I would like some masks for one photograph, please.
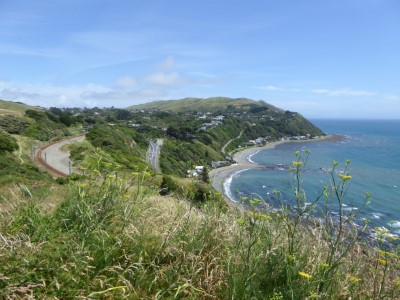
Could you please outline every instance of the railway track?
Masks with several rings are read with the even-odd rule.
[[[36,154],[35,159],[36,163],[41,166],[45,168],[47,172],[48,172],[57,177],[61,177],[66,178],[68,175],[58,170],[46,163],[46,162],[42,157],[43,150],[52,145],[56,143],[52,143],[48,145],[39,149]]]
[[[35,160],[36,164],[46,169],[46,171],[53,175],[57,177],[61,177],[65,178],[69,175],[55,168],[46,162],[43,158],[43,151],[44,151],[49,147],[55,144],[60,143],[60,141],[58,141],[49,144],[43,147],[39,148],[35,155]]]

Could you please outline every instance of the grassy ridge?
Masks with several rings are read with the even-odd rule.
[[[230,110],[248,110],[253,107],[265,107],[271,110],[279,112],[283,112],[284,111],[271,105],[263,101],[255,101],[250,99],[244,98],[236,98],[238,99],[223,97],[212,97],[207,99],[199,98],[186,98],[178,100],[174,100],[156,101],[152,102],[128,107],[129,110],[142,109],[147,109],[156,108],[160,110],[167,110],[175,112],[193,111],[214,112]]]
[[[3,114],[16,114],[23,115],[27,109],[32,109],[32,106],[26,105],[22,103],[9,101],[0,100],[0,115]]]

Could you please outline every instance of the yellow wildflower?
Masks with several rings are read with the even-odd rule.
[[[349,276],[348,279],[350,282],[354,284],[359,282],[363,280],[357,277],[351,276]]]
[[[239,219],[235,221],[240,225],[244,225],[245,223],[246,222],[242,219]]]
[[[306,278],[307,279],[311,279],[312,277],[313,276],[305,272],[299,272],[298,274],[302,277]]]
[[[296,167],[298,167],[302,166],[303,163],[300,161],[293,161],[293,165]]]
[[[343,181],[346,181],[352,178],[353,177],[349,175],[339,174],[339,177],[342,178]]]
[[[387,260],[379,259],[377,259],[378,263],[384,266],[387,266],[389,263]]]
[[[395,284],[396,286],[400,286],[400,279],[398,276],[395,280]]]
[[[326,269],[330,266],[329,265],[325,263],[321,263],[321,267],[324,269]]]
[[[271,219],[271,217],[263,213],[259,213],[253,212],[251,214],[254,218],[267,219],[265,220]]]
[[[398,258],[398,254],[394,252],[384,251],[380,249],[379,250],[378,248],[377,253],[380,257],[397,258]]]

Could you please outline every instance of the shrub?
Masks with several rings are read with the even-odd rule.
[[[27,127],[29,123],[24,119],[14,115],[2,115],[4,116],[0,116],[0,128],[5,129],[3,130],[11,134],[19,134],[23,132]]]
[[[0,154],[4,153],[5,152],[11,152],[17,150],[19,147],[15,138],[14,138],[6,132],[0,129]]]

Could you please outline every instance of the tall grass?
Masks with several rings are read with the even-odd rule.
[[[48,299],[265,299],[393,299],[400,297],[399,261],[396,251],[388,244],[389,235],[381,231],[378,247],[368,247],[359,237],[360,228],[355,231],[346,222],[350,216],[343,214],[342,224],[332,223],[328,215],[324,221],[312,223],[313,219],[307,218],[306,206],[298,205],[300,210],[283,209],[279,212],[266,211],[260,204],[260,199],[247,199],[247,209],[226,208],[219,204],[219,195],[211,192],[208,200],[199,205],[193,205],[188,199],[160,196],[145,184],[150,174],[140,173],[122,176],[117,165],[98,159],[96,169],[86,172],[86,179],[80,182],[72,182],[65,189],[65,196],[55,209],[45,209],[41,203],[43,195],[25,186],[19,187],[19,192],[2,197],[1,203],[13,203],[7,211],[2,211],[0,222],[0,298],[9,299],[27,298]],[[346,201],[345,191],[350,178],[338,177],[332,168],[332,186],[323,189],[320,201]],[[305,161],[300,155],[292,170],[295,181],[294,190],[300,205],[305,196],[301,183]],[[347,168],[343,175],[350,176]]]

